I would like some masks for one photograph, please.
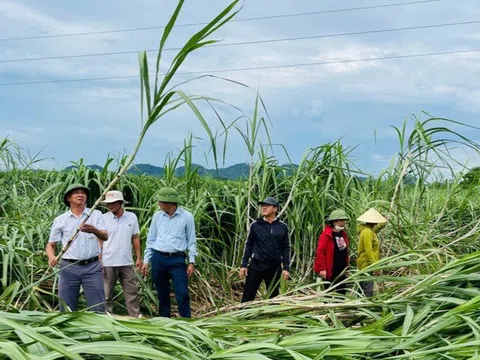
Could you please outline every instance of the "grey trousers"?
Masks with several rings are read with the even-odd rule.
[[[102,270],[99,260],[86,265],[78,265],[62,260],[60,265],[59,280],[59,296],[72,311],[77,311],[78,301],[81,286],[83,289],[89,310],[96,312],[105,312],[105,296],[104,292]],[[62,303],[60,305],[60,311],[66,311]]]
[[[372,281],[366,281],[360,283],[362,289],[366,297],[372,297],[374,292],[374,282]]]
[[[107,311],[111,313],[113,312],[113,294],[117,279],[120,281],[124,294],[127,310],[130,317],[138,317],[140,314],[140,302],[138,294],[136,277],[134,268],[131,266],[104,267],[104,285]]]

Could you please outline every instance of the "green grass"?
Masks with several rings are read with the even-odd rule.
[[[388,283],[388,290],[371,299],[360,297],[343,298],[310,291],[311,295],[283,296],[274,299],[221,310],[219,315],[183,320],[161,318],[135,319],[80,312],[59,314],[30,311],[0,313],[0,352],[12,358],[51,359],[59,358],[114,359],[146,358],[151,359],[354,359],[469,359],[478,355],[480,330],[477,319],[480,315],[480,291],[474,284],[479,282],[480,253],[474,253],[447,264],[431,275],[427,274],[406,278],[379,278]],[[384,263],[381,268],[420,264],[429,260],[424,254],[413,253]]]
[[[200,176],[193,170],[182,177],[166,175],[162,178],[134,175],[122,176],[115,187],[125,193],[130,204],[128,209],[135,212],[139,218],[143,247],[152,216],[158,207],[153,200],[155,192],[166,183],[179,188],[182,204],[195,215],[199,249],[198,272],[191,285],[195,315],[239,302],[243,284],[237,275],[247,230],[246,224],[258,215],[258,200],[269,195],[278,197],[282,205],[281,216],[289,226],[292,243],[292,279],[282,286],[283,291],[293,291],[315,280],[312,268],[318,237],[323,227],[323,220],[333,208],[343,207],[352,219],[348,229],[352,242],[352,266],[349,272],[355,277],[356,237],[354,219],[370,206],[374,206],[389,217],[389,224],[381,233],[383,257],[401,256],[412,251],[420,251],[430,256],[428,262],[385,269],[384,274],[392,277],[431,273],[459,257],[479,250],[480,211],[478,193],[475,186],[464,186],[458,173],[451,181],[436,182],[421,177],[412,182],[403,183],[403,162],[394,160],[380,178],[368,177],[363,181],[358,181],[359,170],[350,162],[349,149],[344,149],[339,142],[321,146],[308,152],[295,173],[287,176],[274,159],[260,156],[255,162],[248,180],[226,181]],[[80,182],[92,188],[91,204],[97,199],[114,176],[117,166],[108,159],[103,172],[88,169],[80,159],[76,169],[68,171],[32,171],[28,166],[16,167],[0,173],[0,180],[13,185],[13,189],[2,188],[0,196],[4,198],[0,230],[1,234],[0,251],[2,258],[2,284],[4,288],[19,286],[19,290],[10,292],[8,297],[4,296],[2,305],[6,309],[37,309],[56,310],[59,302],[55,300],[56,273],[40,279],[47,268],[44,250],[53,218],[66,210],[62,202],[62,195],[69,183]],[[142,305],[144,313],[151,315],[155,313],[156,297],[151,288],[151,279],[142,279]],[[191,161],[189,141],[172,166]],[[411,162],[407,172],[418,174],[430,164],[428,157],[423,163]],[[122,296],[120,292],[117,301],[118,313],[124,313]],[[437,147],[434,155],[448,157],[448,152],[441,153]],[[2,152],[9,153],[11,143],[6,142]],[[430,143],[425,143],[422,149],[429,149]]]

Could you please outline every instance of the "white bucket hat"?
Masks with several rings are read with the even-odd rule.
[[[113,190],[115,191],[110,191],[106,193],[105,198],[102,202],[103,204],[112,203],[118,201],[122,201],[124,204],[129,202],[124,200],[122,192]]]
[[[370,208],[370,209],[361,215],[357,220],[361,222],[368,223],[375,223],[375,224],[388,222],[387,221],[387,219],[380,214],[375,208]]]

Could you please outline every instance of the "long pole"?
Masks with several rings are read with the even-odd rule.
[[[105,189],[100,197],[96,201],[87,214],[86,218],[82,222],[75,230],[75,231],[70,237],[68,241],[56,257],[57,264],[61,259],[65,253],[72,245],[76,239],[79,233],[81,228],[88,220],[94,211],[98,206],[101,202],[107,192],[111,190],[115,184],[119,181],[121,177],[129,167],[133,161],[140,147],[147,129],[149,128],[145,126],[141,133],[138,141],[134,150],[120,170],[114,178],[108,185]],[[49,265],[45,272],[37,283],[40,283],[45,280],[48,274],[53,267]],[[28,303],[29,298],[30,300],[30,294],[27,298],[23,303],[20,309],[21,311],[24,305]],[[17,307],[20,300],[20,297],[16,303]]]

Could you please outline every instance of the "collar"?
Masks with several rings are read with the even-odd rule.
[[[257,219],[257,221],[269,224],[271,224],[275,223],[279,221],[278,217],[275,217],[273,221],[270,223],[263,218],[265,217],[261,217]]]
[[[120,219],[124,218],[127,212],[126,213],[125,209],[121,217],[119,217],[115,216],[110,210],[108,213],[111,218],[119,220]]]
[[[68,216],[71,216],[78,217],[74,214],[73,213],[69,207],[69,210],[67,212]],[[84,214],[88,214],[88,213],[90,209],[86,207],[85,207],[83,211],[81,216],[80,217]]]
[[[178,205],[176,209],[176,210],[172,216],[169,216],[165,211],[161,210],[159,211],[161,212],[163,216],[172,217],[174,217],[176,215],[180,215],[181,210],[179,209],[181,209]]]

